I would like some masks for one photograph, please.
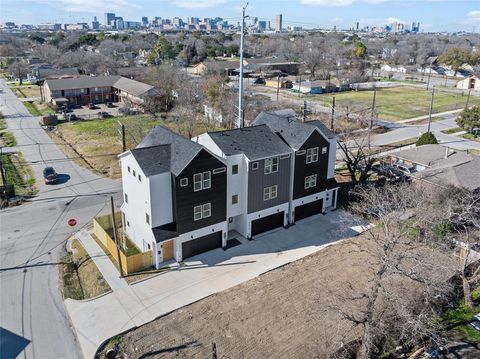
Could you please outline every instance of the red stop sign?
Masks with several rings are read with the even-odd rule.
[[[72,227],[74,227],[77,223],[77,221],[76,220],[72,218],[73,219],[69,219],[68,221],[68,225]]]

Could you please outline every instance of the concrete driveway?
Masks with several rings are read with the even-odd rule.
[[[326,246],[358,234],[363,229],[358,226],[358,221],[346,212],[339,210],[325,215],[317,215],[300,221],[295,225],[287,229],[280,228],[259,236],[253,241],[241,239],[242,244],[226,250],[217,249],[188,259],[185,264],[167,272],[138,283],[129,285],[119,283],[117,278],[112,278],[114,291],[97,299],[84,302],[67,299],[65,303],[77,335],[82,352],[86,358],[92,358],[99,345],[107,339],[119,333],[148,322],[162,315],[186,305],[249,280],[259,275],[299,259],[320,250]],[[112,275],[113,264],[103,261],[98,267],[107,279]],[[93,241],[85,232],[81,236],[83,241]]]
[[[70,325],[59,286],[58,264],[61,258],[66,240],[73,230],[66,225],[69,218],[76,218],[78,222],[78,229],[91,222],[91,218],[103,211],[108,211],[108,197],[112,194],[117,198],[121,198],[120,192],[121,186],[120,182],[101,177],[69,160],[39,125],[38,118],[32,117],[23,104],[0,78],[0,111],[5,115],[8,128],[14,135],[17,140],[17,149],[22,152],[26,161],[32,165],[39,189],[39,194],[28,203],[0,211],[0,358],[76,358],[80,357],[76,339]],[[47,186],[43,183],[42,172],[45,166],[54,166],[58,172],[67,176],[63,182],[57,185]]]

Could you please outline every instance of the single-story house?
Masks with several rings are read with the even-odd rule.
[[[480,92],[480,74],[476,74],[458,81],[456,87],[459,89],[467,90],[471,89],[474,90],[479,90]]]
[[[205,61],[194,66],[192,72],[194,74],[199,75],[203,75],[206,71],[210,71],[215,72],[229,76],[235,75],[239,67],[239,61]]]
[[[381,68],[382,71],[390,72],[407,73],[407,69],[406,68],[402,66],[384,65]]]
[[[286,59],[275,57],[269,58],[244,58],[243,62],[246,70],[253,72],[262,72],[275,71],[290,75],[294,75],[298,74],[300,63],[299,62],[284,60]]]
[[[334,79],[335,80],[322,80],[295,82],[292,86],[292,90],[295,92],[300,92],[306,94],[317,94],[334,92],[341,91],[345,88],[339,81]]]
[[[398,151],[390,154],[391,163],[399,163],[413,167],[416,171],[410,176],[415,180],[420,180],[427,183],[439,186],[443,186],[452,185],[466,188],[472,190],[476,190],[480,188],[480,156],[475,155],[462,151],[454,150],[448,147],[441,145],[426,145]]]
[[[274,88],[275,89],[279,88],[284,89],[288,89],[292,88],[293,84],[292,80],[288,78],[284,77],[273,77],[275,78],[270,78],[265,80],[265,86]]]
[[[82,105],[89,103],[124,102],[128,102],[134,105],[140,105],[144,100],[145,96],[153,92],[154,87],[141,82],[129,79],[119,76],[100,76],[96,77],[85,76],[81,77],[60,79],[49,79],[45,81],[43,86],[46,102],[53,106],[58,105],[58,102],[67,99],[69,104]]]

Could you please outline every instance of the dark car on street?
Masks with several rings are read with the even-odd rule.
[[[88,109],[97,109],[98,107],[93,103],[88,103],[84,106]]]
[[[53,184],[57,182],[58,180],[58,175],[53,167],[46,167],[43,171],[43,175],[45,182],[45,184]]]
[[[99,117],[104,119],[105,118],[109,118],[114,116],[112,115],[107,112],[98,112],[98,115]]]

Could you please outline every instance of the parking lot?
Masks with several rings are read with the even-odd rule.
[[[69,113],[75,114],[76,117],[82,119],[94,119],[102,117],[99,113],[107,113],[112,116],[116,116],[123,115],[120,113],[120,109],[125,107],[125,103],[117,102],[113,103],[113,107],[107,107],[107,104],[96,104],[94,109],[89,109],[84,106],[72,108],[72,112]]]

